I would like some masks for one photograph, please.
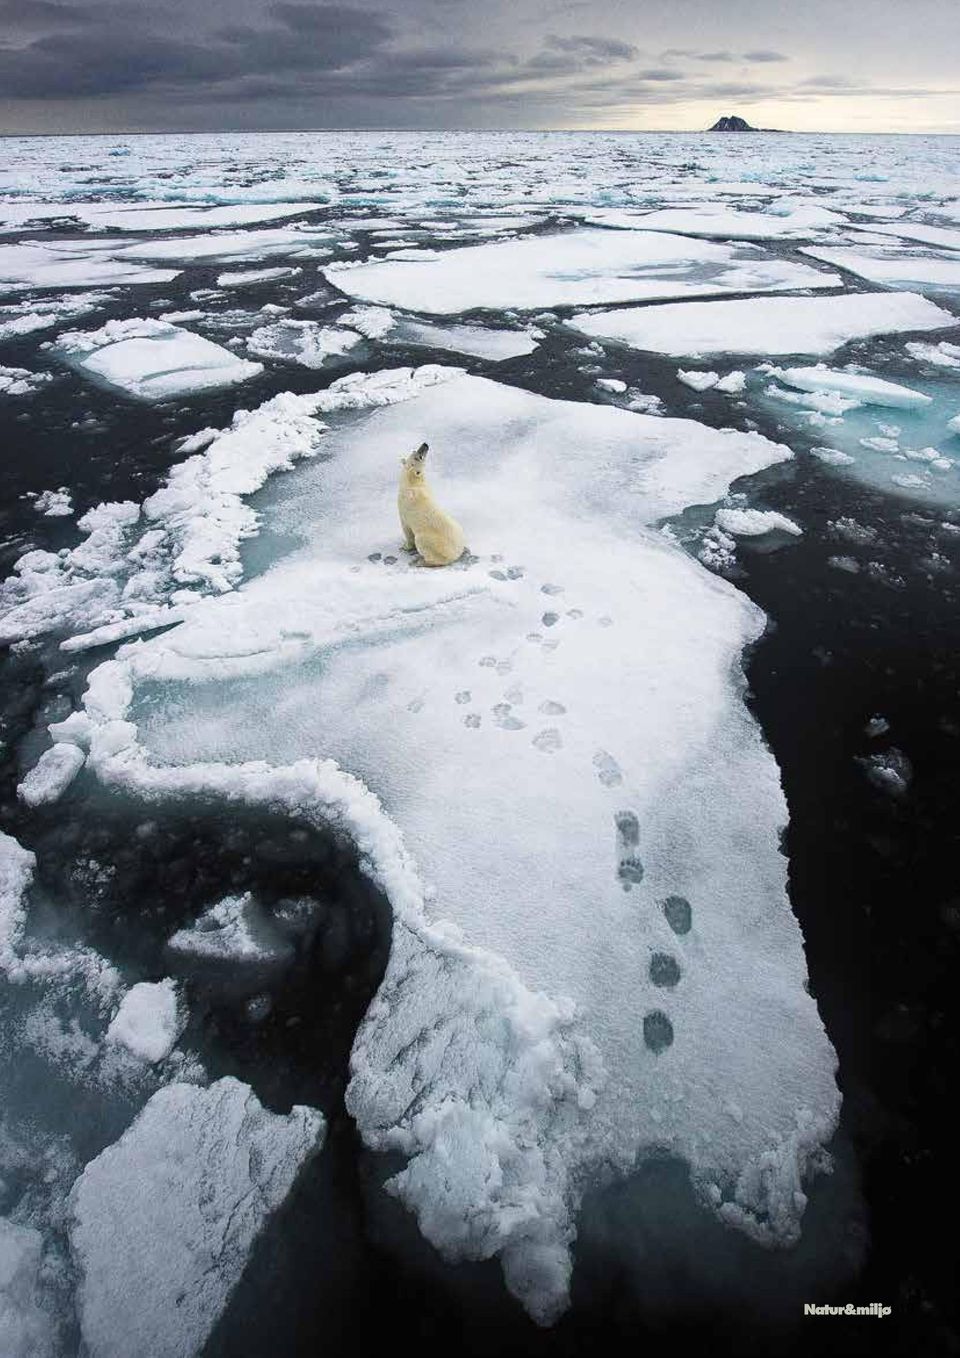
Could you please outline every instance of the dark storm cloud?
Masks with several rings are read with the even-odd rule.
[[[495,122],[504,109],[503,125],[573,125],[585,110],[589,121],[630,120],[639,111],[720,100],[815,102],[874,88],[817,71],[827,22],[838,70],[857,52],[859,70],[873,71],[877,94],[896,89],[899,67],[882,70],[864,49],[871,40],[902,51],[916,35],[943,66],[960,33],[960,8],[934,0],[912,0],[925,22],[907,16],[895,0],[849,0],[841,10],[822,0],[786,9],[762,0],[740,0],[726,8],[711,0],[648,0],[643,7],[612,0],[407,0],[0,0],[0,128],[40,126],[172,126],[189,117],[189,126],[230,127],[233,108],[244,126],[276,126],[278,120],[308,127],[364,124],[445,126]],[[919,70],[908,83],[924,92]],[[85,122],[73,122],[72,107],[83,110]],[[939,87],[952,82],[952,71],[944,70]]]
[[[89,27],[80,32],[46,34],[21,47],[0,49],[0,87],[9,98],[59,98],[81,95],[107,95],[121,91],[217,85],[258,76],[274,79],[286,73],[338,70],[368,58],[392,36],[392,26],[377,12],[337,5],[311,6],[284,3],[271,6],[269,26],[236,25],[221,29],[204,40],[171,38],[133,26],[129,21],[129,8],[118,21],[115,6],[109,6],[109,22],[103,22],[104,11],[93,9],[88,14]]]

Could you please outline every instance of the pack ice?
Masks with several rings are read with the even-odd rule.
[[[834,1055],[806,986],[802,939],[787,899],[779,835],[787,816],[777,768],[742,700],[741,651],[764,627],[761,611],[656,529],[663,517],[723,497],[733,480],[791,456],[764,437],[602,406],[552,400],[451,370],[356,376],[320,398],[341,400],[321,458],[300,464],[259,498],[267,534],[302,543],[237,591],[195,603],[179,628],[126,646],[92,673],[83,711],[55,730],[89,748],[88,766],[116,792],[154,800],[196,793],[287,812],[351,835],[367,872],[389,897],[395,918],[389,970],[354,1042],[348,1104],[368,1145],[404,1158],[389,1187],[415,1213],[426,1236],[449,1259],[500,1257],[508,1286],[542,1324],[566,1306],[581,1185],[603,1165],[626,1173],[659,1147],[684,1158],[703,1201],[758,1240],[783,1245],[797,1240],[806,1187],[839,1112]],[[466,527],[471,552],[451,570],[424,570],[399,552],[394,490],[399,456],[428,440],[443,501]],[[103,1249],[94,1294],[128,1285],[127,1269]],[[103,1217],[95,1174],[80,1204]]]
[[[743,291],[773,291],[805,287],[821,288],[839,285],[839,277],[788,261],[765,257],[754,247],[729,245],[651,231],[614,231],[587,228],[556,234],[489,243],[445,251],[397,254],[382,262],[330,264],[323,271],[327,280],[352,297],[434,314],[451,314],[476,308],[529,309],[565,304],[580,305]]]
[[[124,1135],[88,1164],[72,1189],[70,1245],[79,1276],[78,1312],[85,1353],[92,1358],[128,1358],[137,1352],[155,1358],[193,1358],[200,1351],[243,1270],[256,1237],[322,1139],[325,1123],[317,1111],[297,1105],[285,1116],[266,1111],[246,1084],[226,1077],[205,1089],[179,1082],[157,1091]]]
[[[108,322],[97,331],[64,333],[58,337],[53,349],[65,362],[83,374],[127,395],[146,401],[161,400],[239,383],[261,372],[262,364],[239,358],[228,349],[171,323],[152,319],[133,319]]]

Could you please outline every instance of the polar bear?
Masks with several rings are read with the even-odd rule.
[[[419,448],[402,461],[398,497],[399,515],[405,538],[404,550],[418,551],[425,565],[433,567],[449,565],[459,559],[465,549],[464,533],[460,525],[438,506],[424,475],[424,461],[429,446],[424,442]]]

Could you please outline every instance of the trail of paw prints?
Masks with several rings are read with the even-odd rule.
[[[644,1044],[656,1055],[672,1045],[674,1038],[673,1026],[667,1015],[661,1010],[652,1010],[643,1017]],[[652,984],[660,989],[673,990],[680,982],[683,973],[679,963],[672,954],[658,951],[652,954],[649,965],[649,978]],[[675,935],[682,936],[690,932],[692,925],[692,911],[689,901],[682,896],[670,895],[661,902],[661,909],[670,928]]]

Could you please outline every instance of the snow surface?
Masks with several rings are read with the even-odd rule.
[[[637,349],[645,349],[678,356],[706,353],[826,354],[854,338],[900,331],[932,330],[954,326],[957,320],[949,312],[917,294],[870,293],[827,297],[765,298],[688,303],[578,314],[572,322],[578,330],[591,336],[616,340]]]
[[[54,347],[63,360],[81,373],[139,400],[155,401],[236,384],[260,373],[263,365],[238,358],[229,350],[189,331],[159,320],[134,319],[109,322],[98,331],[65,333],[59,336]]]
[[[746,249],[657,232],[615,232],[588,228],[559,234],[489,243],[441,252],[400,252],[382,262],[329,264],[323,271],[328,281],[352,297],[432,314],[451,314],[476,308],[533,308],[713,294],[728,291],[770,291],[806,287],[832,287],[840,278],[784,260],[770,259]]]
[[[258,1234],[289,1191],[304,1164],[320,1148],[325,1122],[317,1111],[296,1105],[286,1116],[265,1111],[248,1086],[227,1077],[205,1089],[179,1082],[160,1088],[122,1137],[88,1164],[71,1192],[71,1250],[79,1273],[78,1310],[83,1343],[90,1358],[129,1358],[137,1353],[156,1358],[196,1358],[242,1272]]]
[[[500,1257],[508,1284],[540,1322],[551,1321],[566,1304],[574,1223],[583,1170],[606,1163],[625,1172],[656,1146],[684,1156],[700,1194],[726,1220],[771,1243],[796,1240],[807,1179],[836,1123],[835,1059],[808,993],[800,934],[787,902],[779,836],[786,815],[776,767],[742,701],[739,655],[764,627],[760,611],[655,530],[662,517],[722,497],[736,477],[789,458],[789,450],[760,436],[538,396],[482,379],[430,371],[398,403],[399,375],[354,376],[342,389],[339,421],[323,440],[329,459],[303,464],[263,511],[306,544],[235,593],[191,607],[181,627],[124,649],[92,673],[83,713],[57,731],[90,747],[89,763],[109,787],[149,798],[202,794],[294,812],[348,831],[395,912],[389,970],[355,1040],[348,1104],[368,1145],[404,1156],[391,1188],[417,1216],[424,1233],[448,1258]],[[398,543],[392,487],[398,457],[428,434],[444,501],[464,521],[473,556],[446,572],[383,562]],[[427,907],[420,871],[436,895]],[[395,403],[370,411],[385,390]]]
[[[168,978],[158,982],[141,982],[134,985],[124,996],[106,1032],[106,1042],[121,1045],[144,1062],[157,1063],[169,1056],[184,1025],[184,1016],[181,1012],[175,982]]]

